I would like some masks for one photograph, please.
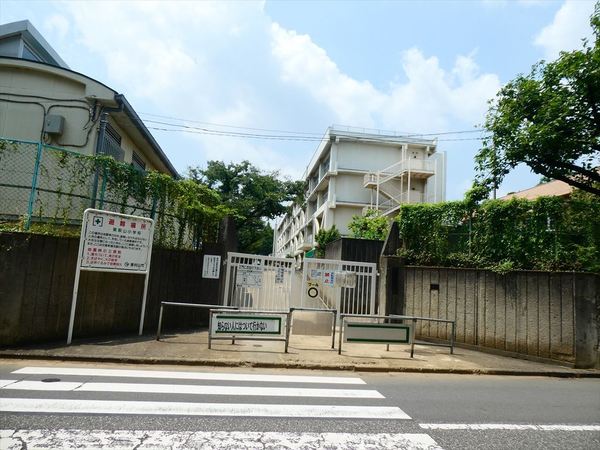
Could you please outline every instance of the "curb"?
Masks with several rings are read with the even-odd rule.
[[[332,365],[313,363],[293,363],[242,361],[214,360],[194,360],[159,358],[107,356],[101,357],[73,355],[45,355],[21,353],[0,353],[0,359],[21,359],[59,361],[73,361],[103,363],[179,365],[225,367],[244,367],[278,369],[326,370],[381,373],[408,373],[441,374],[485,375],[508,376],[550,377],[561,378],[600,378],[600,371],[578,372],[567,370],[550,370],[546,371],[538,370],[486,369],[475,368],[471,369],[409,367],[394,367],[343,365]]]

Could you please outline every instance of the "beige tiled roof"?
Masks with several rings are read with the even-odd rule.
[[[532,200],[544,196],[559,196],[563,197],[568,196],[572,193],[574,187],[560,180],[555,180],[550,182],[538,185],[528,189],[508,194],[500,199],[506,200],[514,198],[523,198]]]

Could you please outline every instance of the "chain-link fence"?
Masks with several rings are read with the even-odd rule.
[[[105,157],[90,156],[40,143],[0,138],[0,222],[18,225],[27,231],[34,225],[44,224],[71,227],[75,230],[80,225],[84,210],[91,207],[128,214],[150,217],[156,220],[155,238],[157,244],[165,247],[197,248],[204,242],[216,240],[218,232],[218,217],[213,216],[205,218],[190,217],[172,185],[165,184],[165,178],[153,177],[162,183],[152,184],[152,178],[128,165]]]

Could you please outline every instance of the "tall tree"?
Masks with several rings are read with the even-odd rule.
[[[600,195],[600,104],[600,1],[591,19],[594,36],[594,42],[584,41],[582,50],[561,53],[558,59],[552,62],[541,61],[533,67],[530,75],[520,75],[501,89],[490,106],[484,127],[490,134],[475,159],[478,172],[476,182],[489,188],[497,188],[504,177],[518,164],[525,163],[536,173],[548,178],[561,180],[573,186],[596,195]]]
[[[235,211],[235,215],[239,241],[240,251],[259,254],[268,254],[272,251],[273,237],[273,230],[269,222],[286,212],[287,204],[301,197],[303,190],[303,183],[298,181],[282,180],[277,172],[264,172],[254,166],[248,161],[226,164],[220,161],[209,161],[206,168],[189,168],[189,177],[219,192],[224,203]]]

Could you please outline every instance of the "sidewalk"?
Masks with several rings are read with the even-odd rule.
[[[311,369],[392,372],[447,373],[576,377],[600,377],[600,370],[573,369],[565,366],[530,361],[455,347],[453,356],[449,354],[449,348],[416,345],[414,358],[410,359],[410,349],[408,345],[391,346],[389,353],[384,345],[344,344],[342,356],[337,353],[337,335],[335,350],[331,349],[331,336],[291,335],[288,353],[284,353],[284,343],[271,341],[238,341],[233,345],[228,341],[213,341],[211,351],[207,347],[208,337],[206,331],[192,333],[164,334],[159,342],[153,335],[86,340],[75,340],[71,346],[61,343],[0,350],[0,358],[40,359],[78,361],[156,364],[179,364],[213,366]]]

